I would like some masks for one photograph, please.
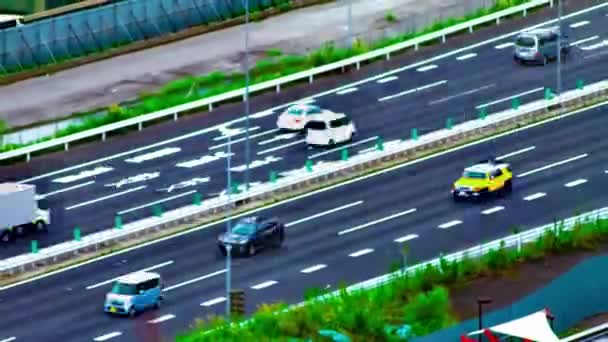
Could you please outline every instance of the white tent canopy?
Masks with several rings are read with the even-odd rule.
[[[547,319],[547,315],[545,310],[543,310],[506,323],[505,323],[489,328],[490,331],[501,334],[539,342],[559,342],[560,340],[552,330]],[[472,335],[483,333],[483,331],[476,331],[469,334]]]

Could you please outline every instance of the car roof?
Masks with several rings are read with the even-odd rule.
[[[497,169],[501,169],[509,166],[509,164],[501,161],[494,162],[492,161],[487,161],[485,162],[481,162],[472,166],[465,168],[466,173],[467,172],[476,172],[487,173],[493,171]]]
[[[310,121],[314,121],[327,122],[346,117],[348,116],[344,113],[337,113],[329,111],[325,111],[321,113],[323,115],[317,115]]]
[[[519,36],[532,36],[545,37],[559,34],[559,28],[560,27],[556,26],[554,27],[544,28],[540,28],[524,31],[519,34]]]
[[[138,271],[121,277],[117,279],[117,281],[125,284],[129,284],[133,285],[148,281],[154,279],[156,279],[160,278],[160,274],[153,272]]]
[[[308,110],[313,109],[319,109],[320,111],[320,107],[316,105],[309,104],[303,103],[297,103],[299,104],[295,104],[288,107],[287,110],[294,109]]]

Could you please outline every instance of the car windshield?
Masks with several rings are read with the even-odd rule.
[[[516,45],[520,47],[533,48],[535,45],[535,41],[533,38],[529,37],[519,37],[516,42]]]
[[[287,112],[289,113],[287,114],[299,116],[304,114],[304,110],[301,108],[295,107],[291,107]]]
[[[232,229],[232,233],[237,235],[246,236],[252,235],[255,231],[256,227],[256,225],[251,223],[239,223]]]
[[[133,295],[137,294],[136,287],[135,285],[130,284],[126,284],[118,282],[116,282],[113,287],[111,292],[115,294],[126,295]]]
[[[326,125],[325,122],[321,121],[312,121],[308,123],[307,127],[308,129],[317,130],[324,130],[326,129]]]
[[[486,174],[485,173],[477,172],[464,172],[463,177],[466,178],[480,179],[484,179],[486,178]]]

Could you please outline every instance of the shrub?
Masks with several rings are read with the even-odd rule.
[[[404,306],[404,321],[411,325],[414,333],[419,336],[425,335],[448,326],[453,321],[449,314],[450,310],[450,304],[448,292],[444,287],[434,287],[430,292],[422,293],[415,296],[414,299]]]
[[[389,11],[385,16],[385,20],[388,22],[395,22],[397,19],[395,15],[392,11]]]
[[[283,54],[281,50],[277,48],[273,48],[266,51],[266,55],[269,57],[275,57],[282,56],[282,54]]]

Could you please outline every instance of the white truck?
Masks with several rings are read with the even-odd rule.
[[[18,236],[22,236],[29,232],[40,231],[45,231],[50,222],[50,211],[39,209],[36,194],[36,189],[34,185],[14,183],[0,183],[0,241],[5,242],[11,242]]]

